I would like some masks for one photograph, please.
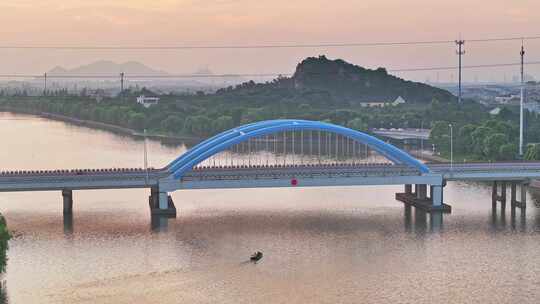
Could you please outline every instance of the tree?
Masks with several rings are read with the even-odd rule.
[[[347,127],[348,127],[355,130],[362,131],[366,131],[368,130],[368,126],[366,122],[365,122],[360,118],[356,118],[352,120],[351,120],[347,123]]]
[[[231,110],[231,115],[233,120],[233,124],[236,125],[240,125],[240,124],[242,120],[243,113],[243,109],[239,107],[237,107]]]
[[[489,128],[483,126],[479,126],[481,127],[476,128],[471,134],[473,146],[473,152],[478,155],[483,155],[484,153],[484,142],[486,138],[489,134],[493,134],[493,130]]]
[[[161,122],[161,128],[167,131],[167,132],[176,133],[180,132],[183,128],[184,122],[184,120],[176,115],[169,115],[166,119]]]
[[[529,144],[528,146],[525,154],[524,157],[526,160],[540,160],[540,144]]]
[[[185,121],[184,126],[184,130],[189,133],[193,134],[197,136],[202,137],[209,135],[209,134],[211,130],[211,120],[207,117],[203,115],[196,115],[198,116],[194,116],[188,117]]]
[[[495,133],[487,136],[484,140],[483,146],[484,155],[488,157],[488,158],[492,160],[496,160],[500,159],[500,148],[507,143],[506,135],[502,133]]]
[[[476,130],[476,126],[471,124],[469,124],[462,126],[459,130],[459,136],[457,142],[458,150],[470,153],[471,152],[473,152],[473,142],[472,133]]]
[[[9,247],[8,241],[11,239],[11,233],[9,232],[5,218],[0,213],[0,274],[5,272],[6,268],[7,260],[7,251]]]
[[[234,126],[233,118],[230,116],[221,116],[219,117],[213,121],[212,125],[213,129],[213,132],[216,133],[220,132],[233,128]]]
[[[499,159],[502,160],[513,160],[515,157],[517,150],[517,146],[514,144],[505,144],[499,147]]]
[[[449,125],[447,122],[443,121],[438,121],[433,124],[432,129],[430,135],[430,141],[440,150],[438,151],[443,151],[447,152],[449,149]]]
[[[142,113],[132,112],[129,115],[128,122],[129,126],[134,129],[139,130],[140,130],[144,129],[145,125],[146,116]]]

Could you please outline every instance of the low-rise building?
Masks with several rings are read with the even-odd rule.
[[[510,94],[508,95],[495,97],[495,102],[501,104],[514,104],[520,100],[520,95],[514,95]]]
[[[363,107],[382,107],[386,106],[386,102],[381,102],[376,101],[372,102],[362,102],[361,105]]]
[[[99,103],[107,96],[106,92],[102,89],[97,89],[93,90],[89,90],[87,93],[89,97],[95,99],[96,102]]]
[[[160,98],[158,97],[148,97],[144,95],[140,95],[142,96],[137,97],[137,103],[141,104],[142,105],[146,108],[148,108],[159,103]]]
[[[406,102],[406,100],[400,96],[399,96],[393,101],[392,105],[395,106],[402,104],[405,104]]]
[[[490,111],[489,110],[489,114],[495,116],[500,114],[501,110],[501,108],[499,107],[497,107],[495,108]]]

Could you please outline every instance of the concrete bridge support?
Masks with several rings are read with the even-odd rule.
[[[413,193],[412,189],[412,185],[410,184],[406,184],[405,187],[405,193],[407,194],[411,194]]]
[[[66,215],[70,215],[72,214],[73,206],[73,192],[72,190],[64,189],[63,191],[62,189],[63,203],[63,214]]]
[[[416,198],[420,200],[424,200],[427,199],[427,185],[421,184],[416,184],[415,187]]]
[[[504,181],[494,181],[492,187],[492,206],[496,206],[497,202],[501,202],[501,207],[503,210],[506,206],[507,196],[506,190],[508,184]],[[499,184],[500,186],[500,195],[499,192]]]
[[[413,206],[424,211],[429,212],[434,212],[451,213],[451,206],[443,203],[443,185],[430,185],[430,196],[428,196],[428,185],[424,184],[416,184],[414,188],[414,193],[412,190],[412,185],[406,183],[404,193],[396,193],[396,200],[403,202],[407,206]]]
[[[175,206],[171,196],[167,192],[161,191],[156,187],[151,187],[151,193],[149,197],[149,204],[152,216],[164,216],[168,217],[175,218],[177,214]]]
[[[512,182],[511,187],[511,207],[514,208],[516,207],[522,209],[522,210],[526,209],[527,199],[527,184],[523,183],[519,183],[519,191],[520,197],[518,201],[517,196],[517,189],[518,183],[516,182]]]
[[[441,186],[433,186],[432,184],[431,189],[431,193],[432,205],[435,207],[439,207],[443,206],[443,187]]]

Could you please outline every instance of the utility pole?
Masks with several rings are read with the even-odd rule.
[[[459,57],[459,62],[458,89],[458,103],[461,104],[462,100],[462,57],[465,53],[464,49],[463,51],[463,46],[465,42],[465,41],[461,39],[455,41],[456,45],[458,45],[458,51],[456,52]]]
[[[47,73],[44,73],[44,95],[47,95]]]
[[[120,73],[121,87],[121,91],[120,93],[122,94],[124,90],[124,79],[125,73],[123,72]]]
[[[449,124],[450,134],[450,159],[451,171],[453,171],[453,125],[451,124]]]
[[[149,176],[148,168],[148,164],[147,145],[147,133],[145,128],[143,132],[144,136],[144,169],[146,174],[145,179],[146,184],[148,184]]]
[[[420,136],[421,138],[421,160],[424,160],[423,155],[424,157],[424,141],[422,133]],[[421,127],[420,131],[422,132],[424,131],[423,127],[423,123],[424,123],[422,119],[421,123]]]
[[[520,50],[521,62],[521,76],[520,97],[520,127],[519,148],[519,155],[523,157],[524,139],[524,108],[523,110],[524,104],[524,57],[525,53],[523,44],[523,40],[522,42],[521,51]]]

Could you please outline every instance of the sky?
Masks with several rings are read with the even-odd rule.
[[[533,36],[540,35],[540,0],[338,0],[331,1],[313,0],[100,0],[0,0],[0,45],[58,45],[77,46],[84,45],[101,46],[216,45],[293,44],[443,40],[487,38]],[[111,60],[119,62],[134,60],[171,73],[189,73],[207,67],[216,73],[291,73],[299,61],[306,57],[324,54],[331,58],[341,58],[358,65],[374,68],[381,66],[392,69],[456,65],[455,45],[449,45],[326,48],[223,50],[121,50],[106,50],[22,50],[0,49],[0,74],[13,73],[43,73],[58,65],[69,68],[99,60]],[[510,42],[465,43],[464,65],[518,62],[520,41]],[[491,81],[509,79],[520,72],[518,67],[468,70],[463,74],[466,81]],[[397,75],[415,80],[448,81],[455,78],[455,72],[404,72]],[[540,60],[540,40],[526,41],[526,60]],[[527,66],[527,73],[540,79],[540,65]]]

